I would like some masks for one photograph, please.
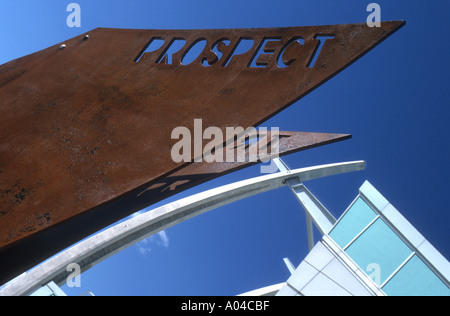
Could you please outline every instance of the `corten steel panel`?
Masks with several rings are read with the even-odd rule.
[[[148,187],[157,181],[188,165],[188,163],[175,163],[169,154],[176,140],[171,139],[171,130],[182,125],[193,131],[194,118],[202,118],[204,127],[217,126],[225,132],[226,127],[258,125],[296,101],[349,65],[401,27],[405,22],[384,22],[380,28],[370,28],[365,24],[292,28],[225,30],[136,30],[100,28],[67,41],[44,50],[0,66],[0,266],[3,274],[6,254],[23,241],[29,242],[42,232],[129,196],[131,192]],[[197,59],[188,65],[180,65],[184,53],[201,38],[207,41],[206,47]],[[165,52],[173,39],[186,39],[186,46],[172,56],[171,64],[166,64]],[[247,53],[240,55],[232,54],[242,39],[254,39],[254,45]],[[153,38],[164,39],[165,43],[158,51],[142,54]],[[321,35],[334,36],[321,43],[317,37]],[[255,59],[261,68],[250,67],[250,62]],[[300,37],[304,40],[303,45],[294,40]],[[318,55],[317,62],[311,63],[313,57]],[[263,51],[262,55],[254,58],[258,51]],[[222,53],[219,59],[214,50]],[[276,39],[266,44],[265,39]],[[45,247],[54,250],[51,243]],[[44,248],[38,242],[35,247]],[[24,259],[34,260],[32,255]],[[128,215],[125,207],[123,216]]]
[[[191,164],[175,172],[150,186],[137,195],[145,194],[147,191],[158,190],[154,194],[155,198],[159,200],[163,197],[165,198],[187,189],[226,174],[248,167],[277,156],[284,156],[289,154],[314,148],[349,139],[353,136],[346,134],[313,133],[303,132],[286,132],[282,131],[275,136],[271,135],[271,132],[257,132],[259,140],[252,145],[246,145],[244,137],[239,138],[224,149],[221,162],[215,162],[209,163],[204,161]],[[226,150],[232,150],[235,154],[232,162],[226,162]],[[272,153],[270,151],[270,147],[276,147],[278,150]],[[246,147],[241,150],[237,150],[236,147]],[[269,148],[268,152],[265,148],[267,144]],[[240,157],[236,156],[240,153]],[[148,198],[144,200],[152,200]]]
[[[310,133],[296,132],[280,132],[273,136],[270,132],[257,132],[258,139],[255,145],[245,146],[240,152],[233,149],[237,147],[242,147],[245,143],[247,135],[238,138],[224,148],[223,157],[223,162],[208,163],[204,161],[191,164],[151,184],[147,187],[134,190],[118,199],[63,222],[50,226],[36,234],[21,240],[14,245],[5,249],[1,254],[0,266],[2,282],[11,279],[11,275],[15,275],[20,271],[35,265],[49,257],[56,252],[105,227],[123,218],[123,217],[187,189],[226,174],[258,163],[263,159],[278,156],[282,156],[292,153],[305,150],[351,138],[351,135],[343,134]],[[226,150],[233,150],[236,154],[234,162],[225,162]],[[264,148],[268,145],[272,149],[272,143],[277,151],[273,152]],[[240,153],[239,158],[245,158],[238,160],[237,153]]]

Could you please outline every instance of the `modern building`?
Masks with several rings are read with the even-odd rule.
[[[450,276],[450,264],[369,182],[365,182],[355,200],[333,227],[329,233],[324,235],[283,286],[275,295],[281,296],[299,295],[380,296],[450,296],[449,280]]]

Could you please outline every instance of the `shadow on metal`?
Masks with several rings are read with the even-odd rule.
[[[303,97],[353,63],[404,25],[403,21],[382,23],[381,27],[371,28],[364,24],[261,29],[201,30],[143,30],[99,28],[43,50],[0,66],[0,284],[83,237],[79,229],[88,226],[84,232],[102,228],[106,223],[127,215],[132,210],[129,206],[136,194],[189,165],[185,162],[177,163],[171,159],[171,150],[176,141],[171,138],[172,130],[181,126],[193,131],[195,119],[201,119],[204,127],[218,127],[224,134],[227,127],[256,127]],[[186,57],[199,41],[206,41],[205,47],[193,61],[187,62]],[[177,52],[172,46],[177,39],[184,39],[185,45]],[[254,42],[245,53],[240,47],[248,38]],[[162,40],[162,46],[153,50],[153,40]],[[113,204],[116,211],[110,212]]]

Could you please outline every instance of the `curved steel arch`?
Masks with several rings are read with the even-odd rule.
[[[11,296],[25,295],[52,281],[59,285],[63,284],[70,273],[65,270],[70,263],[79,263],[82,273],[102,261],[126,248],[163,230],[194,217],[214,209],[248,197],[282,187],[288,184],[288,179],[297,179],[301,182],[328,176],[362,170],[366,167],[364,161],[356,161],[354,162],[338,163],[291,170],[240,181],[209,190],[175,201],[130,219],[95,235],[48,260],[27,273],[21,275],[9,283],[0,291],[0,295]]]

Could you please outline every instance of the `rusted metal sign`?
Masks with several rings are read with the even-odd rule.
[[[369,28],[366,24],[266,29],[201,30],[153,30],[97,29],[44,50],[0,66],[0,270],[4,281],[75,241],[69,237],[71,223],[87,215],[102,214],[101,210],[113,204],[119,205],[136,192],[144,190],[188,166],[187,162],[175,162],[170,155],[174,142],[170,133],[179,126],[194,130],[194,120],[201,118],[204,126],[214,126],[220,128],[257,126],[322,84],[363,55],[401,27],[405,22],[385,22],[378,28]],[[127,216],[130,209],[124,204],[121,211],[110,218]],[[98,228],[98,223],[93,220],[85,225]],[[174,47],[180,41],[185,44],[180,49]],[[250,41],[249,49],[244,47]],[[47,238],[39,239],[45,233]]]

